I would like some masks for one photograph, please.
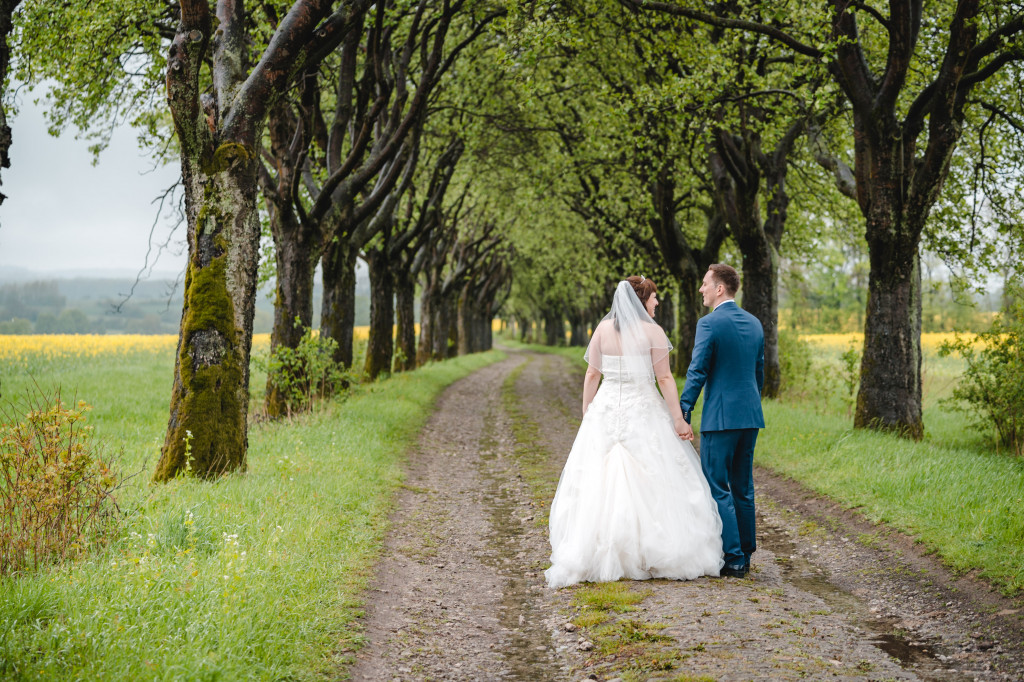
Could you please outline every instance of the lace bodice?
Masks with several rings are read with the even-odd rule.
[[[608,432],[609,436],[618,441],[627,439],[642,421],[638,417],[644,414],[655,414],[671,421],[663,399],[654,383],[645,372],[636,370],[639,365],[637,360],[645,360],[618,356],[618,357],[606,356],[603,371],[603,379],[593,401],[588,409],[586,417],[599,419]]]

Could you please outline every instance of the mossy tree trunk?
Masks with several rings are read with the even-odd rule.
[[[427,280],[422,288],[420,300],[420,328],[416,359],[416,365],[421,366],[430,361],[433,350],[433,338],[435,323],[434,317],[435,299],[436,295],[435,288]]]
[[[469,292],[468,282],[463,288],[458,297],[456,319],[457,335],[457,355],[461,356],[472,353],[476,344],[476,336],[479,326],[475,317],[477,313],[473,308],[472,297]]]
[[[182,0],[180,22],[168,54],[167,87],[169,104],[179,144],[186,204],[189,255],[167,433],[154,478],[162,482],[185,470],[206,478],[246,468],[249,365],[258,258],[259,224],[256,202],[258,165],[257,146],[266,113],[274,96],[284,88],[302,47],[315,48],[314,42],[332,38],[332,30],[312,31],[329,14],[329,3],[313,0],[296,2],[281,23],[258,65],[248,72],[249,41],[243,4],[223,0],[217,6],[217,33],[213,46],[212,87],[200,103],[200,69],[204,64],[212,34],[212,18],[207,0]]]

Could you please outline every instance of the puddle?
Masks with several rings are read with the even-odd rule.
[[[914,673],[924,680],[948,682],[952,680],[967,680],[971,678],[949,671],[928,643],[908,640],[895,631],[896,622],[891,619],[874,617],[862,600],[829,582],[818,570],[815,565],[797,552],[796,546],[787,534],[781,530],[765,523],[763,518],[759,518],[759,542],[777,556],[787,560],[776,562],[784,579],[795,586],[820,598],[833,610],[850,616],[857,626],[871,633],[868,641],[898,661],[903,668]]]
[[[529,580],[536,584],[536,579],[526,579],[525,573],[534,569],[527,565],[528,559],[521,555],[526,548],[524,531],[527,526],[519,518],[526,513],[507,486],[513,485],[511,442],[503,457],[499,456],[501,445],[490,433],[480,444],[481,452],[478,468],[482,484],[482,502],[490,516],[490,532],[487,538],[489,551],[479,559],[498,573],[505,581],[498,618],[503,632],[502,653],[507,669],[496,674],[504,679],[536,681],[556,677],[560,665],[550,633],[543,620],[544,614],[541,591],[531,590]],[[487,416],[488,423],[495,424],[495,414]]]

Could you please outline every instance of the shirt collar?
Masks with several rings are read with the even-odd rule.
[[[723,305],[727,303],[735,303],[735,299],[731,298],[722,301],[717,305],[713,308],[712,312],[713,312]]]

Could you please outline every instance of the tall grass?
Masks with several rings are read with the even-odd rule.
[[[1024,594],[1024,460],[994,449],[994,433],[973,431],[961,416],[944,408],[938,401],[950,394],[963,368],[962,359],[937,356],[937,335],[923,335],[923,400],[926,437],[918,443],[891,435],[853,428],[840,395],[824,404],[764,401],[766,427],[759,436],[755,459],[758,464],[796,480],[811,489],[861,512],[871,520],[885,522],[917,538],[956,571],[976,571],[1010,596]],[[851,335],[820,335],[811,338],[815,365],[839,369]],[[528,347],[534,349],[551,351],[582,363],[582,349]],[[699,430],[700,401],[695,414],[695,430]],[[505,340],[512,347],[528,346]],[[680,387],[685,377],[676,377]]]
[[[360,611],[360,598],[381,543],[394,490],[401,479],[401,464],[443,386],[501,357],[494,352],[461,358],[360,387],[325,410],[291,422],[262,423],[251,429],[247,473],[208,483],[185,478],[157,486],[148,483],[164,433],[174,351],[98,355],[86,362],[52,357],[35,376],[43,385],[56,382],[92,404],[97,437],[124,448],[122,463],[128,471],[141,471],[123,493],[122,506],[131,511],[122,536],[100,555],[0,583],[0,677],[19,679],[305,679],[331,674],[356,646],[360,636],[354,622]],[[14,397],[27,380],[0,361],[5,397]],[[254,376],[254,393],[263,386]]]

